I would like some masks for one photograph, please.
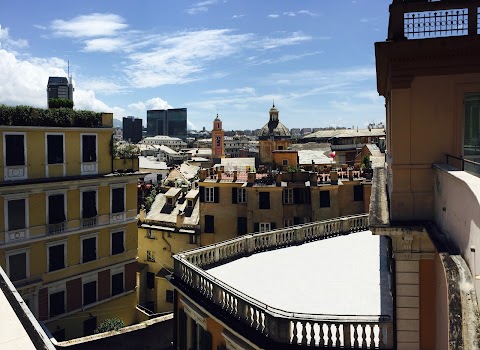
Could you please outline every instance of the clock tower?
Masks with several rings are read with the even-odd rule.
[[[213,122],[212,139],[212,159],[215,164],[220,162],[220,158],[225,158],[224,143],[224,131],[222,128],[222,121],[219,119],[218,114]]]

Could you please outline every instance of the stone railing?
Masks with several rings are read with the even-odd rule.
[[[246,295],[215,278],[202,269],[207,267],[216,265],[258,252],[289,246],[351,233],[368,229],[368,214],[363,214],[307,224],[261,233],[249,234],[227,241],[174,255],[174,280],[188,288],[193,289],[209,302],[222,309],[224,313],[250,327],[262,335],[277,343],[323,347],[386,349],[393,349],[393,325],[389,316],[351,316],[304,314],[289,312],[272,307]]]

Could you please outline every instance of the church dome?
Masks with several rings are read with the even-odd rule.
[[[290,130],[279,121],[278,116],[279,112],[277,108],[273,105],[269,112],[270,112],[270,118],[268,123],[264,125],[260,131],[258,138],[262,140],[273,138],[278,139],[287,139],[291,138]]]

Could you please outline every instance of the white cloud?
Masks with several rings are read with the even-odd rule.
[[[293,17],[297,15],[293,12],[285,12],[282,14],[288,16]]]
[[[245,16],[244,14],[237,14],[239,15],[236,14],[231,17],[234,19],[236,19],[241,18]]]
[[[189,82],[197,78],[192,75],[203,71],[205,66],[208,62],[229,56],[240,50],[252,38],[252,34],[233,34],[231,30],[225,29],[218,29],[176,33],[158,43],[147,52],[134,52],[127,57],[133,62],[126,67],[125,71],[135,86],[142,87],[151,87],[168,84],[177,84]]]
[[[208,6],[218,3],[218,0],[206,0],[204,1],[203,1],[196,3],[189,8],[184,11],[188,13],[188,14],[193,15],[204,12],[207,12],[208,10]]]
[[[14,48],[12,49],[21,48],[19,49],[28,47],[28,41],[24,39],[14,39],[10,36],[8,27],[2,28],[0,25],[0,48]]]
[[[123,49],[127,45],[127,41],[122,38],[95,38],[97,39],[86,40],[84,41],[85,45],[83,51],[90,52],[92,51],[109,52],[117,51]]]
[[[49,76],[67,76],[65,70],[67,63],[63,60],[55,57],[49,58],[36,58],[20,59],[16,57],[14,53],[2,49],[0,52],[0,103],[13,106],[18,105],[29,105],[34,107],[47,108],[47,101],[46,88]],[[117,107],[111,107],[96,98],[95,93],[91,90],[85,90],[76,88],[74,94],[75,109],[84,109],[102,112],[114,112],[116,118],[124,116],[124,109]]]
[[[139,112],[145,112],[146,110],[159,109],[168,109],[173,108],[168,102],[164,100],[159,97],[155,97],[144,102],[140,101],[135,103],[129,104],[128,107],[135,110]]]
[[[126,89],[125,85],[110,80],[105,78],[98,78],[90,79],[81,77],[81,84],[82,88],[86,90],[92,90],[97,93],[104,94],[114,94],[124,92]]]
[[[270,14],[266,17],[271,18],[277,18],[280,16],[277,14]]]
[[[312,12],[308,10],[301,10],[296,13],[298,14],[303,14],[308,15],[313,17],[317,16],[317,14]]]
[[[206,91],[205,93],[212,94],[224,94],[235,93],[255,95],[255,88],[251,87],[241,87],[243,88],[227,89],[218,89]]]
[[[263,40],[262,40],[261,44],[264,49],[272,49],[281,46],[286,46],[298,44],[302,42],[311,40],[312,38],[311,36],[305,35],[300,32],[295,32],[290,35],[282,38],[267,38]]]
[[[59,19],[52,21],[49,28],[58,36],[70,37],[74,38],[91,37],[112,36],[117,35],[119,31],[127,28],[128,26],[123,18],[115,14],[103,13],[93,13],[91,14],[78,16],[68,21]]]

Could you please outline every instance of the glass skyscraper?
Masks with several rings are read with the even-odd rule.
[[[187,108],[175,108],[177,109],[155,110],[147,110],[147,136],[163,135],[185,139],[187,135]]]

